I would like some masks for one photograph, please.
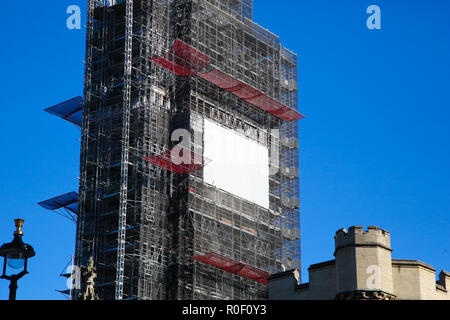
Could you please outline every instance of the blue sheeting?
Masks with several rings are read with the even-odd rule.
[[[70,192],[70,193],[65,194],[39,203],[37,204],[44,208],[53,211],[58,209],[65,208],[73,212],[74,213],[78,213],[78,193],[74,192]]]
[[[82,127],[83,109],[83,101],[82,97],[78,96],[69,100],[56,105],[46,109],[44,111],[59,117],[76,125]]]
[[[77,202],[74,203],[69,205],[65,206],[65,208],[76,214],[78,214],[78,196],[77,198]]]

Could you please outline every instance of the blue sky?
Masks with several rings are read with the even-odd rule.
[[[286,1],[255,0],[254,21],[281,37],[283,44],[299,54],[299,78],[301,111],[308,117],[301,122],[302,245],[303,277],[306,282],[308,265],[333,258],[334,234],[338,229],[356,225],[375,225],[391,231],[394,258],[419,259],[434,266],[437,270],[450,269],[449,163],[450,49],[450,2],[443,0],[428,1],[424,0],[369,1],[359,0],[336,1],[330,0]],[[66,29],[66,8],[74,3],[82,7],[84,24],[85,0],[53,0],[44,2],[7,1],[0,12],[3,30],[0,54],[3,72],[0,101],[5,113],[0,120],[2,155],[0,162],[1,193],[0,242],[9,242],[12,238],[14,217],[25,218],[24,241],[33,244],[38,255],[30,261],[30,273],[19,282],[18,299],[65,299],[54,289],[65,289],[65,280],[57,276],[67,264],[74,249],[75,229],[73,223],[38,207],[36,202],[77,189],[79,164],[79,128],[41,111],[47,107],[82,93],[84,48],[84,31]],[[366,8],[374,3],[381,8],[382,30],[368,30],[366,26]],[[3,280],[0,284],[0,300],[8,297],[8,283]]]

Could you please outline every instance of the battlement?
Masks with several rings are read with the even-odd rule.
[[[350,227],[348,231],[345,229],[341,229],[336,232],[335,241],[336,251],[339,249],[352,246],[379,246],[391,250],[390,236],[389,232],[378,227],[372,226],[368,227],[366,232],[362,226],[354,226]]]

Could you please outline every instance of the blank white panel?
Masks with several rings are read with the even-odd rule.
[[[204,168],[204,176],[205,182],[268,209],[269,207],[269,152],[267,148],[228,129],[223,128],[211,121],[204,119],[204,157],[212,161]]]

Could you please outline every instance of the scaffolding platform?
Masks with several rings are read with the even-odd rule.
[[[162,56],[154,57],[148,60],[179,76],[198,76],[248,102],[254,106],[263,110],[285,121],[295,121],[305,119],[304,115],[270,97],[261,91],[246,83],[227,74],[212,66],[208,66],[210,57],[179,39],[176,40],[170,49],[166,57]]]
[[[227,257],[214,253],[210,253],[200,256],[194,256],[193,259],[194,259],[221,269],[227,272],[235,274],[251,280],[253,280],[267,285],[268,283],[267,279],[271,274],[265,271],[256,268],[244,263],[239,262]]]

